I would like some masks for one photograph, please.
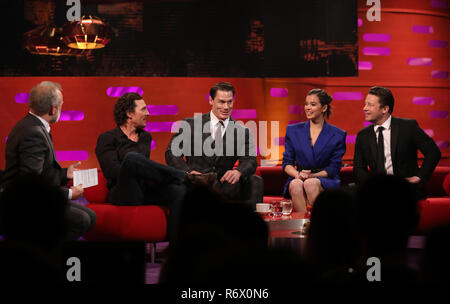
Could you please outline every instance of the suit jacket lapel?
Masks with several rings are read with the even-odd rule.
[[[53,142],[50,136],[41,121],[33,115],[32,116],[29,112],[27,115],[33,122],[34,127],[36,127],[39,132],[41,132],[45,139],[50,149],[53,156],[54,161],[59,165],[58,160],[56,157],[55,148],[53,145]]]
[[[315,163],[314,158],[312,153],[313,151],[311,143],[310,132],[310,124],[309,120],[308,120],[301,131],[303,133],[301,138],[304,139],[298,144],[303,145],[304,143],[304,147],[301,147],[301,150],[303,150],[305,156],[308,160],[310,164],[314,164]]]
[[[314,155],[319,156],[320,156],[323,149],[326,145],[331,139],[334,135],[333,133],[330,133],[330,129],[328,123],[324,120],[324,124],[320,133],[316,141],[313,149],[314,151]],[[317,156],[316,159],[318,158]]]
[[[397,145],[399,136],[399,130],[398,121],[396,118],[392,117],[391,122],[391,157],[393,169],[395,168],[394,163],[395,158],[396,150]]]

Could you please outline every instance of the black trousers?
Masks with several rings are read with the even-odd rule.
[[[95,225],[97,217],[94,211],[78,203],[72,202],[68,202],[68,207],[66,215],[68,224],[68,231],[66,237],[66,241],[74,241],[78,239],[85,233],[92,229]]]
[[[250,206],[254,211],[256,208],[256,203],[263,203],[263,182],[262,178],[256,175],[252,175],[245,180],[232,184],[226,182],[222,183],[220,181],[216,181],[213,185],[213,189],[224,195],[224,197],[230,200],[239,200]]]
[[[174,240],[177,232],[180,214],[184,197],[187,191],[187,187],[184,183],[186,172],[167,166],[160,164],[149,159],[142,154],[134,152],[130,152],[125,157],[121,165],[119,176],[117,183],[110,191],[109,200],[116,205],[164,205],[169,207],[170,211],[168,227],[169,240]]]

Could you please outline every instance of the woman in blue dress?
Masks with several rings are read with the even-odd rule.
[[[330,105],[332,98],[323,89],[314,89],[308,92],[304,105],[305,113],[308,121],[287,126],[285,140],[285,150],[282,163],[283,169],[290,177],[284,187],[283,196],[292,198],[294,209],[299,212],[306,212],[306,205],[312,205],[319,193],[325,189],[339,187],[340,185],[340,177],[339,175],[342,164],[342,157],[345,153],[346,149],[345,138],[346,140],[346,131],[325,122],[325,115],[328,119],[332,110]]]

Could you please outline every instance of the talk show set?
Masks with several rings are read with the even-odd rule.
[[[238,300],[259,303],[274,301],[280,296],[295,297],[297,289],[279,287],[317,285],[371,286],[448,284],[450,276],[450,78],[450,0],[373,1],[357,0],[242,1],[156,0],[5,0],[0,3],[1,10],[13,18],[1,19],[5,42],[0,60],[1,91],[0,132],[0,281],[6,283],[45,283],[68,286],[116,283],[171,289],[171,299],[179,303],[194,301],[225,302]]]

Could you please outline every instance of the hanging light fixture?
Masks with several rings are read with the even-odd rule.
[[[70,48],[63,43],[62,39],[62,28],[53,27],[46,25],[42,25],[37,28],[24,33],[23,38],[23,42],[24,46],[30,53],[35,54],[43,55],[62,56],[68,56],[83,55],[87,50],[83,50]]]
[[[90,16],[86,17],[84,16],[78,21],[75,20],[67,24],[63,28],[63,41],[68,47],[76,49],[96,49],[103,48],[110,40],[110,33],[111,29],[110,25],[106,23],[99,18],[94,16]]]

